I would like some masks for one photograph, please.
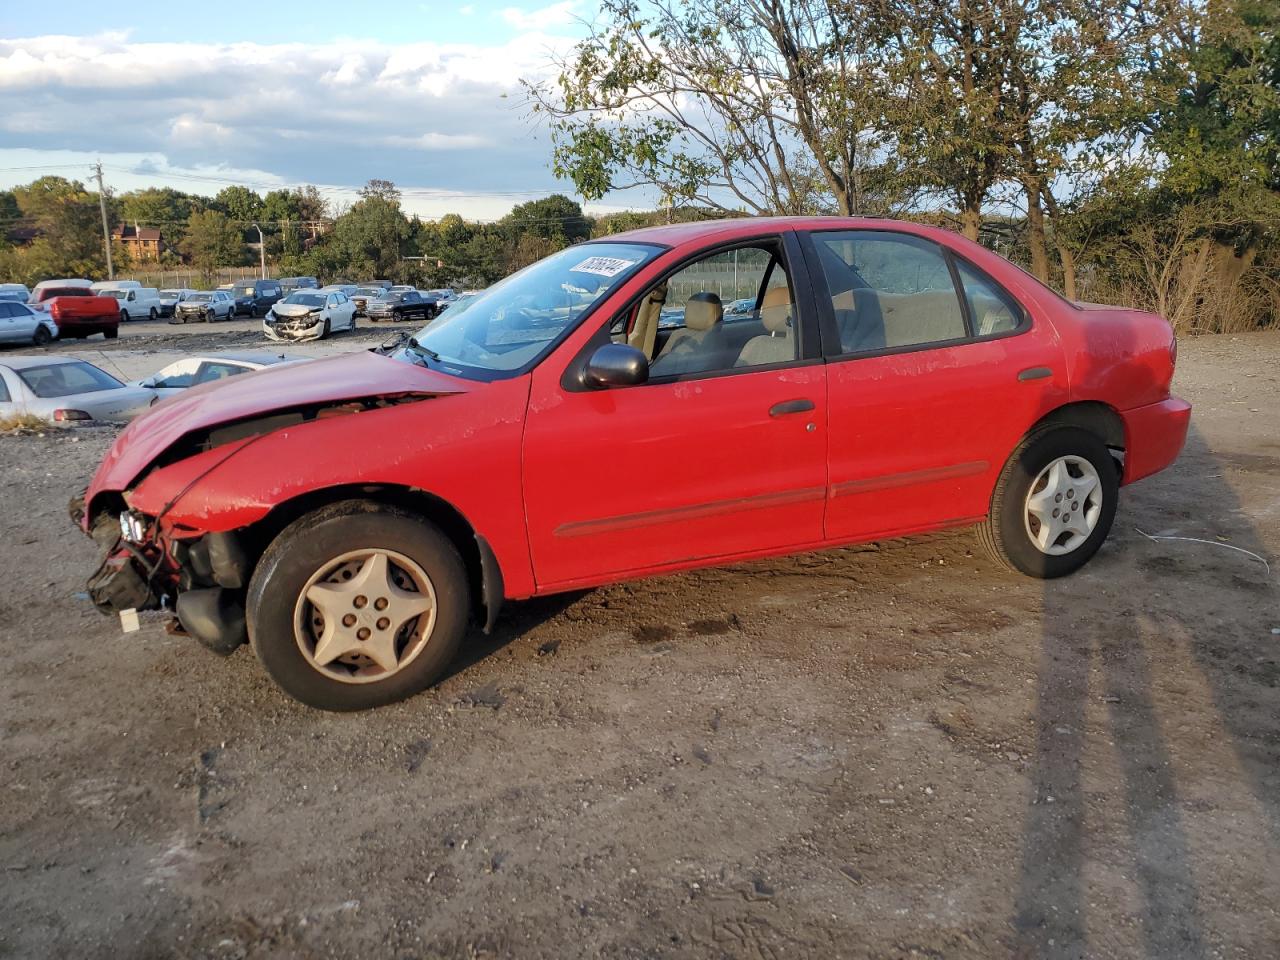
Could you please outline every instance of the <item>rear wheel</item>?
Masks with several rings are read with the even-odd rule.
[[[469,614],[469,591],[464,564],[455,547],[438,529],[412,513],[364,501],[348,501],[308,514],[284,530],[265,552],[250,582],[247,600],[247,619],[251,645],[270,675],[290,696],[311,706],[336,711],[360,710],[397,701],[419,692],[439,678],[455,654],[465,632]]]
[[[1075,427],[1050,425],[1034,431],[1019,445],[1001,473],[992,499],[990,516],[980,529],[984,544],[995,558],[1012,569],[1036,578],[1054,578],[1075,572],[1097,552],[1111,528],[1118,502],[1119,474],[1104,442],[1091,432]]]
[[[118,336],[118,328],[109,328],[104,331],[104,337],[107,339],[116,339]]]

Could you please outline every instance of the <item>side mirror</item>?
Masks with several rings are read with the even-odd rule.
[[[585,369],[584,381],[588,387],[599,388],[633,386],[645,383],[649,375],[649,363],[643,352],[629,345],[609,343],[599,347],[590,358]]]

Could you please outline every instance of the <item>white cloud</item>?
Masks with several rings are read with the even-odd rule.
[[[0,153],[26,149],[47,155],[66,150],[149,161],[157,170],[254,170],[259,183],[359,185],[372,176],[437,191],[416,195],[424,204],[429,196],[460,201],[471,195],[508,196],[507,205],[558,188],[548,170],[549,142],[531,122],[518,81],[544,75],[552,52],[564,51],[572,39],[544,31],[563,19],[574,4],[559,3],[517,16],[537,26],[499,45],[422,42],[391,44],[352,39],[328,44],[270,43],[132,42],[123,34],[0,40]]]
[[[514,29],[525,31],[542,31],[569,25],[574,21],[579,4],[578,0],[561,0],[547,6],[531,10],[514,7],[503,8],[499,13],[502,20]]]

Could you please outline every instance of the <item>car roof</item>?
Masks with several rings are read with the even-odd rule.
[[[18,370],[41,366],[58,365],[82,362],[86,362],[77,357],[66,357],[7,355],[0,358],[0,366],[4,366],[14,370]]]
[[[200,361],[219,361],[223,360],[235,362],[258,363],[269,365],[276,363],[299,358],[265,350],[258,351],[232,351],[213,354],[203,354],[187,358]]]
[[[890,230],[931,237],[955,236],[954,232],[914,222],[866,217],[810,216],[780,216],[776,217],[740,217],[644,227],[599,238],[589,242],[640,242],[655,243],[673,247],[689,243],[752,237],[761,233],[795,230],[837,230],[841,229]]]

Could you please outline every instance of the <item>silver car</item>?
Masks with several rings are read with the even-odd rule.
[[[0,356],[0,418],[26,414],[57,423],[81,421],[124,422],[145,411],[152,402],[153,394],[149,389],[127,385],[94,365],[80,359],[37,356]]]
[[[0,343],[28,343],[43,347],[59,337],[59,330],[55,321],[47,314],[38,312],[30,308],[26,304],[0,299]]]
[[[228,377],[264,369],[270,367],[311,360],[311,357],[286,355],[265,351],[243,351],[188,357],[173,362],[149,377],[133,382],[133,385],[149,389],[158,400],[179,394],[188,388]]]

